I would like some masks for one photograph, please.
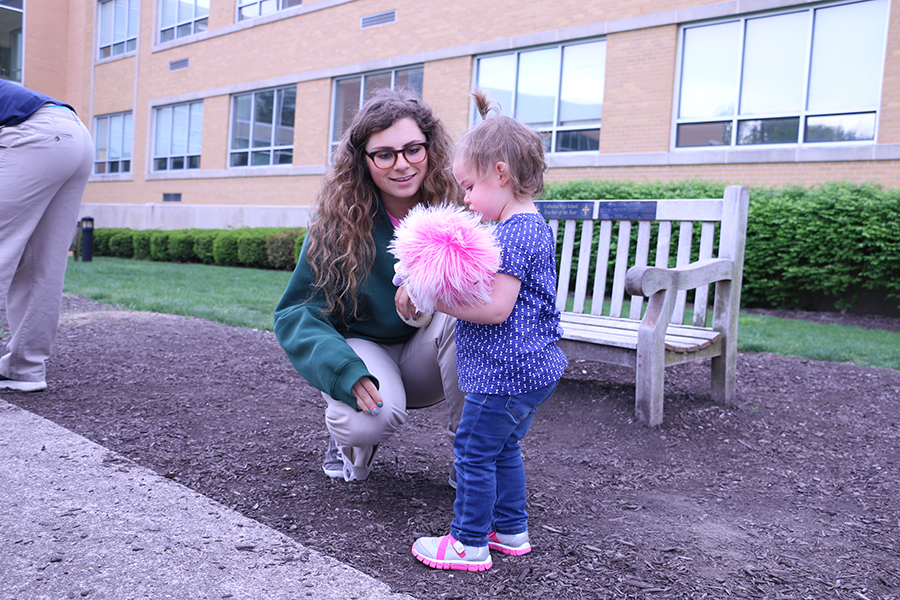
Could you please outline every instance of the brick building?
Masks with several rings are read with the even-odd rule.
[[[546,138],[552,181],[589,178],[669,180],[699,178],[745,184],[812,184],[825,180],[879,181],[889,187],[900,187],[900,3],[890,0],[807,2],[796,0],[624,0],[455,2],[358,0],[0,0],[0,75],[71,103],[89,126],[97,143],[95,170],[86,190],[82,214],[92,214],[100,226],[163,227],[299,224],[328,165],[329,152],[369,89],[400,84],[420,91],[457,138],[474,118],[467,93],[478,84],[511,113],[535,127]]]

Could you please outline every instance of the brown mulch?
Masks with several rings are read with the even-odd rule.
[[[440,406],[413,412],[401,435],[379,449],[376,472],[364,483],[349,484],[324,477],[320,468],[327,440],[320,394],[294,372],[272,333],[226,326],[198,319],[123,310],[66,295],[56,348],[48,368],[49,391],[37,394],[3,393],[4,399],[58,423],[381,580],[395,589],[423,599],[506,598],[512,600],[634,598],[724,598],[890,600],[900,596],[900,371],[751,353],[739,355],[737,407],[722,407],[709,402],[708,364],[681,365],[667,370],[665,421],[653,430],[634,421],[632,371],[588,362],[573,362],[554,396],[539,412],[523,445],[528,475],[533,552],[520,558],[494,554],[494,568],[482,574],[434,571],[415,561],[409,549],[416,536],[446,534],[452,515],[453,490],[446,484],[452,453],[442,434],[447,412]],[[900,331],[900,319],[831,315],[836,322]]]

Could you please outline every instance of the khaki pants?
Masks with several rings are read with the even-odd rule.
[[[45,362],[48,357],[56,334],[69,247],[73,239],[80,204],[93,161],[93,144],[90,134],[76,114],[65,108],[44,106],[21,125],[0,127],[0,303],[5,297],[10,336],[7,340],[7,352],[0,360],[0,374],[11,379],[30,382],[46,381]]]
[[[448,426],[450,433],[455,432],[459,422],[465,397],[459,389],[456,367],[455,318],[435,312],[430,324],[420,329],[406,344],[384,345],[360,339],[347,339],[349,344],[365,363],[370,372],[377,378],[384,406],[373,416],[355,410],[346,404],[322,393],[327,402],[326,424],[344,456],[352,464],[354,479],[363,480],[369,475],[376,446],[389,440],[407,420],[407,409],[426,407],[437,403],[446,398],[449,411]],[[448,470],[452,458],[448,452]]]

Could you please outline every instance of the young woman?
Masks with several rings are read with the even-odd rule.
[[[406,421],[408,408],[428,407],[446,398],[450,409],[448,432],[452,437],[459,423],[464,397],[458,386],[454,332],[455,319],[445,314],[420,315],[403,288],[392,285],[395,259],[387,250],[397,224],[415,204],[461,203],[461,194],[447,167],[451,146],[441,122],[421,99],[408,92],[384,90],[367,101],[349,127],[333,157],[333,164],[318,193],[298,264],[275,313],[275,333],[293,365],[306,380],[321,391],[326,402],[325,422],[331,437],[322,467],[327,476],[363,481],[369,475],[377,447],[391,438]]]

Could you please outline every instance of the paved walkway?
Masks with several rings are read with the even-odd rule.
[[[0,399],[0,599],[5,600],[53,600],[76,598],[122,600],[175,598],[181,600],[222,599],[415,600],[409,596],[394,593],[384,584],[340,562],[308,548],[267,527],[61,427]]]

